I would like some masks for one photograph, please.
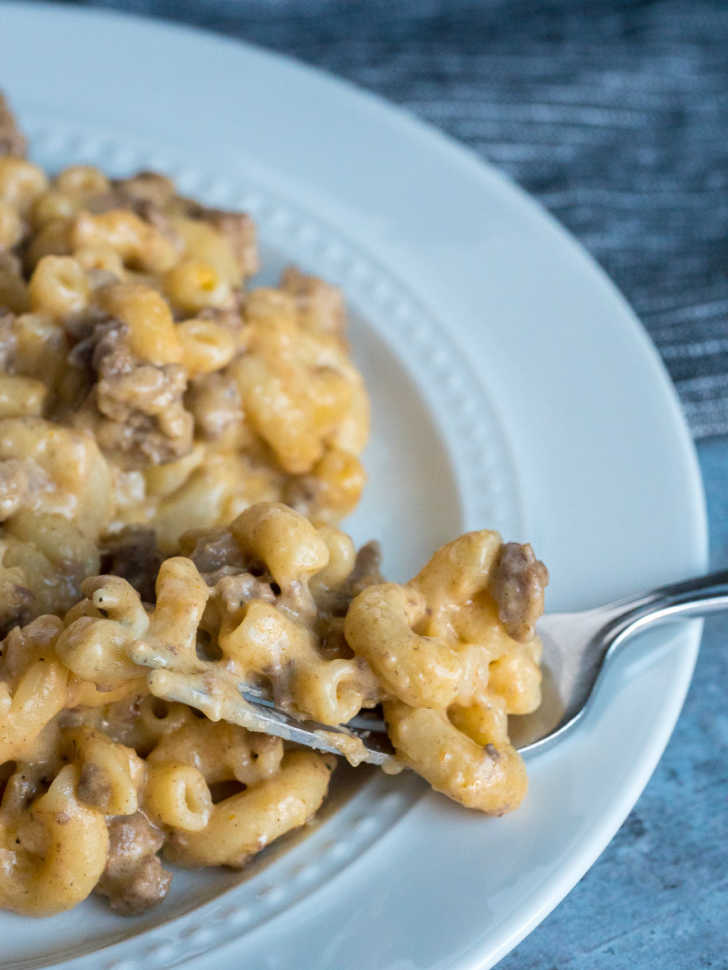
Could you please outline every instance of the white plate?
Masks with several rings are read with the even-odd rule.
[[[519,190],[447,139],[369,96],[279,57],[192,31],[103,14],[38,5],[0,7],[0,79],[33,137],[33,155],[48,167],[85,159],[122,174],[143,166],[170,171],[185,189],[218,204],[247,207],[259,222],[269,268],[291,258],[341,284],[355,312],[352,343],[375,399],[374,437],[367,456],[372,481],[350,526],[358,540],[375,535],[385,540],[389,575],[404,579],[434,545],[463,529],[495,525],[509,537],[530,538],[551,569],[550,609],[578,608],[705,568],[706,516],[694,452],[671,386],[647,338],[620,296],[579,247]],[[699,625],[664,632],[655,651],[635,648],[616,660],[580,730],[550,753],[529,759],[530,794],[520,811],[499,821],[479,817],[425,791],[413,778],[372,777],[309,835],[250,874],[178,875],[167,903],[140,920],[121,920],[92,900],[75,912],[38,923],[6,915],[0,919],[4,967],[34,967],[62,961],[79,970],[152,970],[192,961],[196,968],[276,968],[280,970],[412,970],[491,967],[558,903],[601,852],[639,795],[660,756],[680,710],[697,653]]]

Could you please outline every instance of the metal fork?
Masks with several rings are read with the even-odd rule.
[[[688,616],[694,616],[728,608],[728,569],[658,588],[642,595],[617,601],[587,611],[545,615],[536,627],[543,643],[543,701],[536,713],[509,718],[509,730],[512,741],[521,752],[543,750],[557,742],[578,723],[587,709],[595,687],[606,664],[632,635],[659,623]],[[255,707],[263,729],[270,733],[312,748],[342,754],[332,735],[360,739],[365,749],[363,762],[382,765],[391,757],[392,750],[387,741],[383,720],[364,713],[346,725],[334,728],[309,721],[302,721],[277,708],[259,691],[244,686],[240,689],[244,698]]]

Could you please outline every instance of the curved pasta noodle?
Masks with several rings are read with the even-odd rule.
[[[28,285],[28,293],[30,308],[33,312],[44,312],[57,320],[81,311],[87,306],[90,288],[87,276],[79,262],[70,256],[61,256],[47,255],[40,259],[36,265]]]
[[[18,679],[12,690],[7,683],[0,683],[0,764],[10,761],[30,759],[40,733],[67,704],[68,671],[58,662],[45,662],[41,659],[31,665]]]
[[[160,273],[164,272],[173,266],[178,256],[174,246],[157,228],[143,220],[133,212],[125,209],[115,209],[96,215],[83,211],[76,217],[71,229],[71,243],[74,248],[91,245],[106,245],[118,252],[125,264],[131,268]]]
[[[0,906],[24,915],[47,916],[69,909],[87,897],[98,883],[106,864],[109,842],[106,824],[102,813],[83,804],[76,795],[78,769],[71,764],[61,769],[46,792],[32,804],[32,811],[17,818],[5,819],[0,809],[0,857],[3,862],[3,879],[0,883]]]
[[[373,668],[388,692],[415,707],[447,707],[458,695],[462,675],[460,658],[453,646],[440,639],[420,635],[412,629],[425,614],[426,602],[417,591],[390,584],[383,586],[374,586],[360,594],[352,604],[347,614],[345,629],[346,638],[355,653],[365,658]]]
[[[167,762],[151,767],[145,795],[145,807],[150,816],[163,825],[186,832],[197,832],[205,829],[209,823],[213,807],[211,795],[204,777],[198,769],[191,765],[175,762]]]
[[[366,658],[390,695],[383,703],[389,734],[399,758],[427,779],[432,786],[462,804],[494,815],[516,808],[525,795],[527,784],[523,762],[508,740],[507,715],[533,712],[540,703],[540,645],[535,637],[523,644],[512,639],[499,617],[491,583],[504,553],[499,534],[485,530],[465,535],[439,549],[420,573],[407,586],[373,585],[359,594],[348,609],[345,624],[346,639],[356,654]],[[534,587],[534,595],[543,604],[542,590]]]
[[[189,866],[214,865],[243,866],[250,857],[278,838],[308,821],[319,808],[327,792],[334,760],[332,756],[325,756],[312,752],[294,751],[284,757],[279,773],[241,793],[225,799],[213,807],[207,826],[199,831],[175,832],[169,848],[170,857],[179,864]]]
[[[486,813],[500,815],[517,807],[526,793],[527,781],[523,761],[510,744],[490,742],[482,746],[452,724],[445,712],[426,708],[410,708],[399,701],[388,701],[384,706],[389,733],[399,757],[429,782],[432,787],[469,808],[477,809]]]

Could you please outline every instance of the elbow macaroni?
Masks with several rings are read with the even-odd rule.
[[[107,840],[107,863],[83,863],[118,910],[135,911],[151,902],[143,893],[156,884],[159,899],[169,881],[155,854],[162,845],[165,857],[182,865],[242,865],[262,847],[311,818],[325,797],[335,758],[293,747],[257,731],[256,709],[239,694],[240,683],[267,685],[277,704],[296,716],[339,726],[367,707],[382,703],[396,757],[454,800],[492,815],[516,808],[527,788],[523,762],[508,740],[507,715],[534,709],[540,700],[539,640],[514,641],[499,618],[494,579],[504,548],[496,532],[470,533],[442,548],[414,579],[405,585],[382,583],[371,555],[355,555],[351,539],[331,526],[317,527],[282,503],[262,503],[245,510],[226,531],[189,534],[181,555],[166,560],[158,571],[155,602],[147,605],[126,579],[108,574],[83,580],[84,598],[62,618],[46,616],[8,634],[0,662],[0,703],[4,711],[0,761],[56,778],[83,824]],[[117,819],[138,834],[139,849],[131,864],[120,865]],[[19,781],[5,783],[8,815],[19,812],[16,794]],[[61,908],[49,888],[37,912]],[[34,869],[36,881],[53,878],[42,867]],[[39,804],[44,805],[41,786],[30,784]],[[24,823],[16,818],[5,825],[13,833]],[[78,901],[68,893],[62,905]]]
[[[367,660],[390,694],[383,707],[391,737],[400,758],[438,789],[466,806],[499,815],[516,807],[524,797],[527,785],[524,764],[508,740],[507,715],[531,712],[540,705],[540,644],[536,638],[524,644],[512,639],[500,619],[490,586],[502,547],[498,533],[483,531],[465,535],[440,549],[428,564],[406,587],[372,586],[357,596],[346,615],[345,634],[354,652]]]
[[[144,218],[153,202],[136,194],[113,198],[122,191],[92,167],[73,167],[49,183],[38,169],[23,160],[0,159],[0,246],[23,246],[25,265],[15,256],[0,264],[0,351],[7,361],[0,377],[0,419],[36,418],[58,459],[54,469],[70,468],[76,459],[71,442],[74,427],[92,434],[100,448],[93,488],[105,507],[93,539],[136,523],[155,523],[162,549],[172,553],[183,531],[226,524],[247,506],[259,500],[284,499],[319,521],[335,521],[356,506],[365,481],[358,455],[367,439],[368,415],[365,392],[340,339],[324,326],[312,331],[310,307],[298,311],[293,298],[280,289],[280,308],[262,312],[269,291],[255,291],[242,299],[243,267],[251,267],[249,231],[245,236],[246,255],[239,260],[218,216],[179,216],[183,204],[170,189],[165,204],[171,213],[154,215],[162,227]],[[98,564],[74,566],[74,576],[57,583],[50,575],[61,557],[19,549],[14,539],[17,524],[6,518],[3,533],[5,553],[0,558],[0,587],[8,590],[1,613],[9,621],[68,607],[78,591],[78,573],[96,571]],[[266,393],[281,373],[284,384],[293,373],[296,391],[282,392],[274,413],[266,414]],[[286,336],[282,343],[264,335],[272,311],[279,314]],[[75,522],[70,503],[51,513]],[[133,193],[145,192],[155,182],[141,178]],[[264,386],[255,386],[255,369],[264,369]],[[131,207],[102,209],[106,199]],[[175,480],[174,487],[158,487],[163,479]],[[51,478],[49,495],[61,493]]]
[[[0,856],[3,878],[0,887],[0,906],[23,915],[46,916],[70,908],[87,897],[97,884],[106,865],[109,841],[106,823],[102,813],[84,803],[77,795],[78,769],[73,765],[67,765],[59,770],[47,791],[20,811],[12,811],[4,798],[0,806]],[[12,788],[13,777],[6,788]]]
[[[0,157],[0,321],[7,312],[5,376],[14,378],[13,400],[0,400],[0,414],[41,416],[55,426],[83,428],[93,432],[109,469],[113,507],[105,529],[113,532],[135,524],[155,523],[164,552],[172,553],[185,530],[226,525],[244,508],[261,500],[284,500],[319,523],[335,523],[356,506],[365,482],[359,457],[368,436],[369,406],[363,382],[350,360],[344,336],[345,312],[338,290],[293,269],[285,271],[277,288],[246,289],[246,278],[259,268],[253,223],[246,215],[207,209],[177,195],[170,181],[152,172],[114,181],[92,166],[72,166],[51,179],[24,158]],[[172,492],[162,493],[151,482],[165,469],[180,479]],[[41,382],[31,402],[21,400],[32,388],[20,380]]]
[[[94,166],[71,166],[51,179],[23,158],[0,156],[0,534],[0,677],[0,907],[39,917],[68,909],[96,890],[120,913],[137,913],[163,899],[171,879],[159,856],[186,866],[241,865],[270,843],[310,820],[325,799],[335,759],[265,735],[256,707],[242,698],[240,684],[263,689],[292,716],[334,727],[381,703],[398,761],[465,806],[498,815],[517,806],[527,789],[523,762],[508,740],[508,715],[531,711],[540,703],[540,645],[533,633],[548,575],[529,547],[505,546],[494,532],[471,533],[442,548],[413,580],[403,585],[382,582],[373,546],[359,550],[334,524],[357,505],[365,481],[360,458],[369,430],[369,397],[347,351],[343,300],[337,289],[289,267],[276,287],[246,287],[258,264],[254,227],[248,216],[208,209],[177,195],[171,181],[152,172],[112,181]],[[354,765],[361,753],[352,745],[344,752]]]

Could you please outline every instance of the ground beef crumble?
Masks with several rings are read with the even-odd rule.
[[[101,449],[114,455],[125,468],[166,462],[187,454],[192,446],[194,417],[184,408],[183,399],[187,386],[186,371],[178,364],[157,365],[137,359],[131,352],[125,325],[109,317],[96,322],[90,334],[74,350],[75,359],[85,358],[96,380],[83,410],[82,424],[90,415]]]
[[[534,634],[534,625],[543,612],[544,604],[544,589],[549,579],[547,567],[537,559],[530,545],[511,542],[503,545],[489,587],[498,607],[498,615],[510,636],[519,641],[528,641]]]
[[[104,541],[101,548],[101,573],[115,575],[126,579],[139,594],[144,602],[153,603],[155,599],[155,580],[163,558],[157,546],[156,535],[153,529],[140,526],[128,526],[119,533]]]
[[[315,322],[315,329],[343,338],[346,325],[346,313],[342,292],[336,287],[315,276],[303,273],[294,266],[288,266],[282,273],[279,284],[281,289],[289,294],[294,298],[300,316],[306,321]]]
[[[108,823],[110,846],[106,868],[98,884],[96,891],[109,898],[110,908],[123,915],[136,915],[159,903],[167,894],[171,880],[171,874],[163,868],[157,854],[164,840],[162,832],[155,828],[140,811],[133,815],[113,817]]]
[[[196,428],[205,439],[212,440],[218,438],[233,425],[239,425],[243,420],[243,410],[237,383],[232,377],[223,373],[212,373],[198,378],[191,383],[185,402],[194,417]]]

